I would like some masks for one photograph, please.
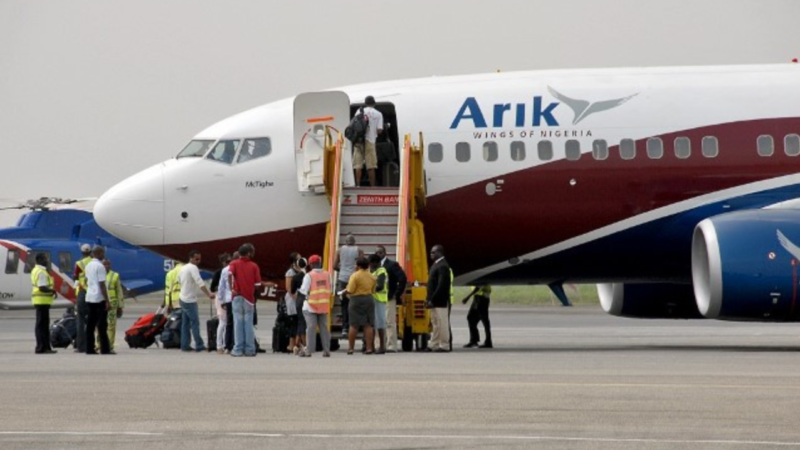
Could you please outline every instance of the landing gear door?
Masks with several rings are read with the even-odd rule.
[[[350,121],[350,104],[349,97],[343,92],[337,91],[304,93],[299,95],[294,100],[294,137],[295,157],[299,191],[320,194],[325,193],[324,182],[324,169],[323,158],[326,126],[330,126],[332,136],[335,141],[339,132],[343,134]],[[349,141],[345,140],[345,147],[343,151],[343,180],[346,187],[354,185],[352,165],[352,153]]]

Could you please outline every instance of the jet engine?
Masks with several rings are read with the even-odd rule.
[[[654,319],[687,319],[702,318],[697,308],[691,284],[650,283],[646,284],[632,283],[606,283],[597,285],[601,306],[605,312],[612,315],[624,317]]]
[[[798,321],[798,263],[800,256],[800,210],[780,209],[764,209],[762,210],[740,211],[709,218],[699,223],[694,230],[692,245],[692,276],[697,308],[704,317],[728,320],[777,321]]]

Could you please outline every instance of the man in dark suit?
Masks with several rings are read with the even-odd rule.
[[[397,324],[396,315],[398,306],[403,304],[403,296],[405,292],[407,283],[407,277],[404,271],[398,262],[389,259],[386,255],[386,250],[384,246],[377,246],[376,254],[381,260],[381,266],[386,269],[388,276],[388,303],[386,309],[386,320],[387,328],[386,333],[387,351],[394,353],[398,351],[397,340]]]
[[[450,345],[449,312],[449,306],[452,302],[453,290],[453,275],[449,265],[445,259],[443,247],[439,245],[434,245],[431,251],[431,258],[435,263],[430,267],[427,294],[427,307],[431,309],[432,335],[426,352],[449,352]]]

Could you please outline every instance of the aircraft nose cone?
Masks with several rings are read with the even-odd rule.
[[[163,245],[164,237],[163,229],[164,218],[163,165],[159,164],[132,176],[119,183],[104,193],[96,203],[94,209],[94,216],[97,223],[104,229],[116,237],[136,245]]]

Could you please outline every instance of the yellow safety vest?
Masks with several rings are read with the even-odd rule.
[[[376,291],[373,295],[375,299],[379,302],[384,303],[388,303],[388,274],[385,268],[379,266],[372,274],[376,280],[383,274],[385,277],[383,288],[381,291]]]
[[[81,269],[76,285],[75,290],[76,295],[83,290],[87,290],[87,281],[85,271],[87,264],[92,261],[92,256],[87,256],[82,259],[75,264]]]
[[[115,302],[121,299],[121,290],[119,274],[113,271],[109,271],[107,275],[106,281],[106,285],[109,297],[110,302]]]
[[[484,285],[479,287],[475,294],[477,296],[490,297],[492,289],[490,285]]]
[[[451,268],[450,271],[450,282],[451,280],[450,289],[450,305],[454,304],[455,300],[454,291],[454,284],[453,286],[454,276]]]
[[[181,286],[178,278],[178,274],[183,265],[184,264],[180,263],[167,273],[165,280],[165,304],[171,300],[172,307],[180,307],[180,294]]]
[[[43,292],[39,289],[38,280],[40,274],[44,273],[47,279],[47,286],[52,289],[54,288],[54,282],[53,277],[49,274],[47,270],[38,265],[34,267],[31,273],[31,281],[33,286],[32,293],[32,301],[33,305],[53,305],[53,294]]]

